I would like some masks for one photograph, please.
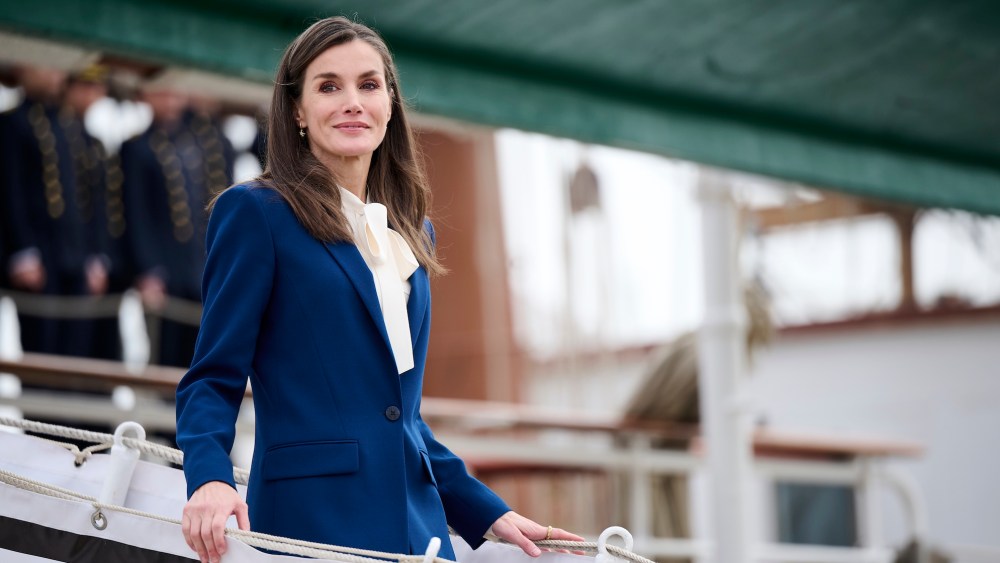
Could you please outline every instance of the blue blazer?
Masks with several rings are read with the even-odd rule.
[[[475,548],[491,524],[509,508],[501,499],[467,472],[463,462],[435,439],[419,414],[430,323],[429,279],[423,266],[412,275],[408,311],[416,367],[400,375],[396,371],[371,272],[352,243],[324,243],[307,234],[279,193],[261,185],[237,185],[223,193],[212,212],[207,235],[207,262],[203,284],[204,314],[195,357],[177,392],[177,441],[185,455],[184,467],[189,497],[200,485],[213,480],[234,484],[229,454],[234,440],[234,425],[247,380],[251,382],[256,415],[255,447],[247,496],[252,530],[311,541],[400,553],[423,553],[431,536],[443,539],[441,556],[455,559],[448,538],[448,524]]]

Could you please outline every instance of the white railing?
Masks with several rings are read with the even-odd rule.
[[[650,475],[659,474],[685,475],[693,480],[704,473],[703,459],[689,452],[649,449],[647,438],[640,433],[634,434],[629,445],[623,448],[610,445],[584,445],[562,446],[511,438],[440,431],[438,437],[463,458],[529,463],[536,466],[598,470],[626,475],[630,482],[629,527],[633,534],[637,551],[648,556],[687,557],[697,561],[710,561],[713,552],[711,541],[704,539],[655,538],[651,532],[651,512],[648,500],[652,498]],[[873,503],[859,502],[859,522],[873,522],[882,518],[876,491],[889,488],[900,496],[907,511],[912,535],[919,538],[926,537],[926,517],[923,499],[911,480],[899,471],[885,467],[881,458],[864,458],[847,461],[809,461],[757,458],[753,466],[756,476],[763,480],[852,486],[865,497],[875,499]],[[753,554],[754,561],[796,562],[861,563],[891,562],[896,553],[862,530],[862,538],[871,538],[860,548],[848,548],[778,544],[759,539]],[[706,508],[693,502],[689,505],[696,511]]]

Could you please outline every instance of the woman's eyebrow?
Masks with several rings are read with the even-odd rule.
[[[318,74],[313,77],[313,81],[318,80],[337,79],[341,77],[335,73],[331,72],[324,72]],[[365,72],[360,75],[359,74],[359,78],[368,78],[374,76],[381,76],[381,72],[373,69]]]

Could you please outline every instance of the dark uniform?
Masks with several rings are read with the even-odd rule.
[[[105,267],[108,277],[107,294],[120,294],[130,287],[133,276],[124,247],[124,236],[125,224],[122,197],[122,176],[117,155],[109,156],[101,142],[88,133],[81,119],[65,109],[60,115],[60,121],[69,141],[75,164],[81,220],[90,242]],[[121,345],[117,317],[106,317],[94,321],[93,350],[87,355],[107,359],[121,359]]]
[[[235,152],[231,143],[223,132],[220,124],[214,117],[200,112],[190,111],[185,114],[184,121],[192,135],[203,156],[203,163],[201,173],[202,179],[210,198],[228,187],[233,183],[233,173],[235,158]]]
[[[120,153],[123,186],[122,191],[130,259],[137,276],[155,276],[164,281],[168,295],[194,301],[201,301],[200,287],[205,258],[204,238],[207,221],[206,205],[212,193],[229,185],[232,175],[232,147],[213,123],[206,118],[188,115],[172,132],[154,125],[144,133],[124,143]],[[161,364],[186,367],[191,363],[198,327],[163,319],[160,326],[159,357],[153,359]]]
[[[80,203],[87,197],[79,192],[72,149],[57,109],[28,99],[5,116],[0,127],[3,148],[0,169],[3,208],[2,229],[6,249],[3,266],[4,270],[28,256],[38,257],[45,270],[46,278],[41,294],[77,296],[86,294],[85,263],[94,253],[93,241],[85,227]],[[51,319],[20,315],[22,345],[26,351],[71,355],[86,355],[91,349],[90,321]]]
[[[5,290],[11,288],[8,277],[8,268],[11,251],[8,230],[9,202],[7,194],[7,187],[5,183],[0,183],[0,220],[0,289]],[[14,109],[0,113],[0,167],[5,167],[8,153],[7,144],[7,138],[8,121],[13,117]]]

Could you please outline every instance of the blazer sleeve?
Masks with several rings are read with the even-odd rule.
[[[217,201],[210,219],[207,234],[207,258],[202,287],[204,307],[200,332],[192,365],[177,387],[177,442],[184,453],[184,469],[189,497],[199,487],[208,481],[223,481],[235,487],[229,455],[235,438],[235,423],[252,367],[260,325],[270,297],[275,269],[275,253],[270,229],[262,204],[248,186],[236,186],[223,193]]]
[[[485,541],[484,536],[494,522],[505,513],[511,510],[505,502],[484,484],[469,474],[463,461],[437,440],[430,429],[420,417],[418,421],[422,437],[427,447],[432,470],[449,525],[475,550]]]

